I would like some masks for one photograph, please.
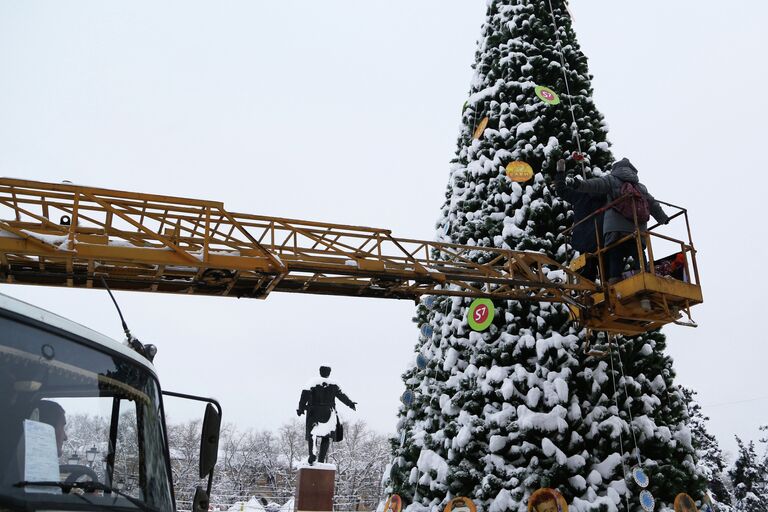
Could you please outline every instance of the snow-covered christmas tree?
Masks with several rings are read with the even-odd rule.
[[[689,420],[689,426],[692,436],[692,443],[696,451],[697,461],[701,474],[707,479],[709,493],[719,512],[730,512],[732,503],[731,496],[728,488],[726,471],[727,464],[723,453],[715,436],[708,432],[706,422],[710,419],[705,416],[696,400],[696,392],[690,389],[682,388],[688,406]]]
[[[707,482],[696,468],[683,393],[673,383],[672,361],[664,354],[665,336],[654,333],[620,341],[620,350],[603,357],[585,354],[583,333],[575,329],[564,305],[535,302],[496,302],[493,324],[483,332],[472,331],[467,322],[468,299],[427,297],[418,308],[419,338],[414,365],[404,375],[406,393],[398,427],[401,436],[395,444],[388,489],[401,495],[412,509],[444,506],[452,496],[472,497],[483,512],[527,511],[527,498],[539,487],[557,487],[574,510],[639,510],[639,488],[629,471],[640,464],[650,478],[648,490],[655,496],[657,507],[671,506],[676,494],[684,491],[698,500]],[[553,185],[556,160],[566,158],[571,169],[577,167],[571,154],[579,149],[589,158],[583,173],[587,176],[600,175],[613,161],[602,116],[594,106],[586,58],[579,48],[564,1],[560,0],[490,0],[476,55],[475,74],[464,110],[456,155],[451,166],[446,199],[436,228],[439,241],[544,252],[565,263],[567,255],[564,231],[572,222],[571,206],[556,196]],[[512,181],[505,170],[511,162],[527,162],[535,173],[527,182]]]
[[[768,512],[768,458],[761,460],[757,453],[753,441],[746,444],[736,436],[739,452],[733,467],[729,473],[734,488],[735,510],[742,512]]]

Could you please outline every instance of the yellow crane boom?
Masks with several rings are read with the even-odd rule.
[[[639,228],[625,238],[635,238],[640,254],[646,245],[649,259],[640,263],[640,272],[610,286],[600,286],[541,253],[397,238],[384,229],[288,219],[230,212],[219,202],[7,178],[0,178],[0,280],[10,283],[90,288],[102,286],[102,279],[113,289],[169,293],[258,298],[265,299],[272,291],[417,300],[423,295],[434,295],[556,302],[568,304],[575,320],[588,328],[622,334],[640,334],[672,322],[693,325],[689,308],[702,301],[696,257],[684,208],[673,216],[685,219],[688,238],[687,242]],[[674,257],[684,266],[676,279],[661,270],[667,257],[654,262],[652,239],[680,246]],[[599,259],[601,270],[607,246],[588,256]],[[684,312],[690,321],[679,321]]]
[[[219,202],[103,189],[64,183],[56,184],[0,177],[0,279],[12,283],[76,287],[100,287],[102,277],[112,289],[191,294],[265,298],[273,291],[417,300],[423,294],[562,302],[579,305],[597,288],[595,284],[543,254],[397,238],[384,229],[296,220],[230,212]]]

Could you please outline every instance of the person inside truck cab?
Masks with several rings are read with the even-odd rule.
[[[47,400],[41,400],[38,404],[36,408],[38,412],[38,421],[52,426],[55,431],[57,451],[59,458],[63,453],[63,444],[68,438],[65,430],[66,424],[66,416],[65,411],[61,405],[55,402]]]
[[[23,422],[27,419],[50,425],[54,430],[57,456],[61,457],[63,453],[63,444],[68,438],[65,430],[66,426],[66,416],[65,411],[61,405],[49,400],[39,400],[35,406],[23,405],[19,403],[11,403],[6,411],[8,421],[3,421],[2,434],[7,437],[0,438],[0,453],[3,457],[0,461],[0,481],[8,483],[23,480],[24,474]]]

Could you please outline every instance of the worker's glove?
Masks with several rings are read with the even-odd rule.
[[[556,164],[556,169],[558,173],[562,173],[565,172],[566,168],[566,164],[564,159],[559,159]]]
[[[303,411],[299,409],[296,410],[297,416],[301,416],[303,413]]]

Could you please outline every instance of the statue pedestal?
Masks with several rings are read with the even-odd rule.
[[[333,509],[333,503],[336,466],[333,464],[318,463],[312,466],[307,466],[299,468],[296,489],[295,512],[331,512]]]

